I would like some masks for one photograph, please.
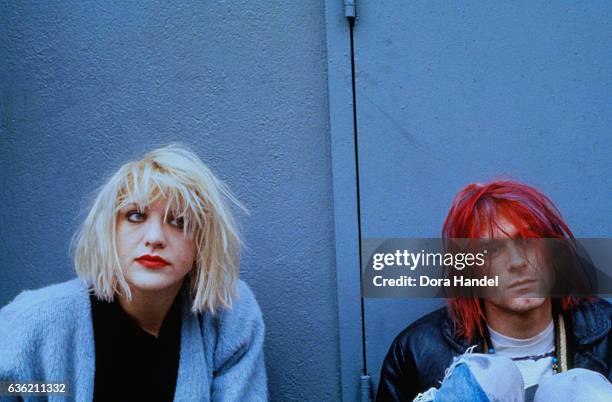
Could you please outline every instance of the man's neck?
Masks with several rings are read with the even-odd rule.
[[[485,314],[488,326],[497,332],[509,337],[519,339],[527,339],[535,336],[545,330],[552,320],[552,309],[550,299],[547,299],[542,305],[526,311],[514,311],[502,308],[485,300],[484,305]]]

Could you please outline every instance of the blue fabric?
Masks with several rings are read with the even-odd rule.
[[[86,286],[79,279],[32,291],[25,291],[0,311],[0,381],[30,382],[37,381],[67,383],[72,394],[71,398],[80,401],[92,400],[93,395],[95,364],[95,352],[90,302]],[[174,401],[254,401],[267,400],[267,384],[263,353],[264,326],[262,316],[254,296],[245,283],[239,281],[237,288],[237,298],[232,309],[221,310],[215,317],[208,314],[198,315],[191,313],[189,303],[184,303],[182,315],[181,344],[178,375]],[[64,400],[59,396],[50,396],[49,400]]]
[[[461,363],[452,369],[452,373],[443,381],[442,385],[436,394],[434,402],[463,402],[467,401],[474,402],[490,402],[488,398],[471,372],[467,364]]]
[[[612,401],[612,384],[601,374],[586,369],[576,368],[544,379],[540,384],[535,394],[534,402],[541,402],[559,401],[568,402],[580,402],[584,401],[593,402],[607,402]]]
[[[469,352],[455,359],[449,368],[440,389],[432,389],[418,397],[417,401],[452,402],[472,401],[477,402],[523,402],[529,400],[536,402],[564,401],[571,402],[606,402],[612,400],[612,384],[601,373],[579,368],[569,370],[543,379],[535,391],[535,397],[526,398],[522,376],[518,368],[510,359],[500,356],[476,354]]]

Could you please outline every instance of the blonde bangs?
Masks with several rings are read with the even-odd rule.
[[[198,193],[196,188],[187,185],[164,172],[164,170],[152,164],[147,164],[140,162],[128,167],[128,172],[119,188],[115,205],[115,213],[131,204],[143,211],[151,204],[162,199],[166,202],[165,219],[169,215],[184,218],[184,231],[186,235],[193,235],[206,227],[208,221],[206,200]]]
[[[241,240],[228,204],[232,203],[241,209],[247,211],[226,187],[194,153],[178,145],[171,145],[151,151],[141,160],[125,164],[100,190],[84,223],[75,236],[74,258],[77,274],[92,287],[97,296],[106,300],[112,300],[115,294],[122,292],[130,299],[130,291],[120,266],[116,248],[115,232],[117,213],[130,204],[143,211],[152,203],[158,200],[166,200],[166,215],[183,218],[185,236],[193,237],[196,243],[197,255],[194,268],[187,277],[193,313],[214,312],[221,307],[231,307],[235,292],[236,281],[239,273],[239,252]]]

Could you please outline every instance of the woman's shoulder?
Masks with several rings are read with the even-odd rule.
[[[219,316],[220,320],[227,326],[232,327],[234,326],[241,327],[247,324],[262,323],[263,326],[262,314],[254,294],[248,285],[243,280],[238,280],[236,286],[236,294],[232,306],[221,310]]]
[[[11,302],[0,310],[0,376],[0,380],[13,379],[31,380],[33,378],[43,378],[52,365],[54,370],[58,370],[58,362],[64,361],[75,341],[75,334],[80,331],[87,331],[87,327],[83,325],[83,320],[88,319],[89,301],[87,287],[78,279],[45,287],[40,289],[23,291]]]
[[[213,314],[205,314],[202,323],[204,331],[214,331],[218,337],[228,340],[233,339],[240,339],[244,337],[248,337],[255,333],[259,333],[263,334],[264,327],[262,314],[254,294],[246,283],[239,279],[236,284],[236,294],[231,306],[222,308]]]
[[[242,280],[238,280],[236,288],[237,292],[232,309],[236,311],[239,314],[256,315],[260,316],[261,312],[255,296],[249,286]]]
[[[221,309],[215,314],[204,314],[202,333],[205,343],[210,349],[213,357],[212,366],[219,381],[219,376],[227,375],[231,378],[230,372],[237,373],[239,378],[252,378],[257,377],[261,379],[258,375],[245,375],[254,367],[263,376],[265,389],[265,369],[263,365],[263,346],[265,329],[262,315],[255,297],[248,285],[240,279],[236,285],[236,296],[231,307]]]
[[[11,321],[15,321],[21,325],[30,323],[34,325],[41,319],[48,319],[62,316],[68,313],[76,311],[80,308],[88,305],[88,293],[87,286],[79,279],[74,279],[69,281],[48,286],[34,290],[26,290],[20,293],[15,299],[0,310],[0,320],[6,325],[6,320]]]

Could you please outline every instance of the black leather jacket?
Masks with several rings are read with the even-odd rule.
[[[421,318],[406,328],[396,337],[387,354],[382,367],[377,396],[377,401],[412,401],[417,394],[433,387],[438,387],[444,376],[445,369],[451,364],[453,357],[463,354],[468,347],[474,344],[479,344],[477,351],[483,353],[483,339],[477,339],[469,345],[465,338],[455,336],[452,323],[445,307],[441,308]],[[594,299],[593,301],[585,302],[563,316],[566,324],[571,358],[570,367],[585,368],[601,373],[612,381],[611,369],[612,363],[612,349],[610,331],[611,327],[612,307],[606,300]]]

